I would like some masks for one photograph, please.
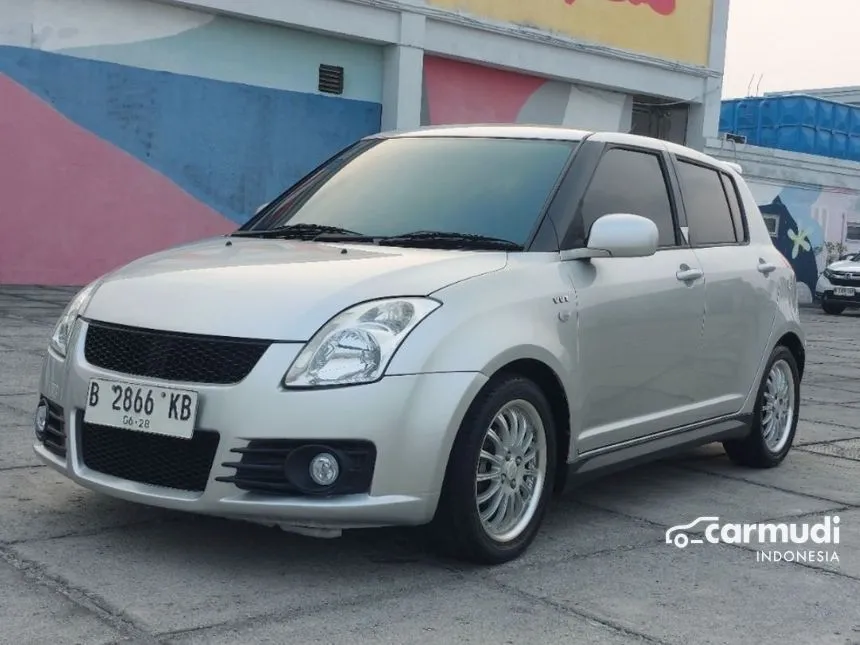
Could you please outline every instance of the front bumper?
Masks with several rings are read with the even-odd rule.
[[[860,307],[860,284],[852,284],[849,286],[846,284],[833,284],[827,277],[822,274],[817,280],[815,292],[815,297],[818,301],[844,305],[850,308]],[[853,295],[837,294],[838,289],[853,289]]]
[[[247,377],[234,385],[202,385],[133,377],[97,368],[86,361],[83,344],[88,325],[79,320],[65,361],[49,350],[43,366],[40,385],[41,395],[60,409],[65,435],[65,455],[36,440],[34,452],[47,464],[84,487],[130,501],[177,510],[273,524],[339,529],[391,525],[419,525],[430,521],[435,513],[450,449],[465,412],[487,378],[481,373],[440,373],[386,377],[372,384],[323,390],[287,391],[280,387],[280,379],[303,345],[283,342],[271,345]],[[88,466],[82,449],[83,415],[90,378],[112,379],[135,384],[196,390],[199,400],[196,429],[218,433],[217,447],[202,491],[182,490],[109,475]],[[236,475],[236,469],[224,465],[238,461],[236,450],[247,447],[252,440],[299,440],[306,444],[359,440],[372,443],[376,452],[369,489],[362,493],[323,497],[300,494],[275,494],[244,490],[229,481],[218,481]],[[126,433],[139,439],[144,433],[110,427],[109,432]]]

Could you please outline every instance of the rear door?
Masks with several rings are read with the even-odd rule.
[[[658,227],[660,248],[653,256],[642,258],[598,258],[561,264],[575,288],[578,313],[577,327],[579,354],[571,390],[577,393],[574,435],[575,448],[580,452],[628,441],[699,420],[697,360],[700,353],[705,299],[704,277],[695,255],[682,238],[676,216],[676,194],[668,187],[669,159],[663,152],[651,149],[609,145],[601,155],[570,228],[575,239],[584,237],[599,216],[615,213],[631,213],[652,219]]]
[[[766,347],[776,312],[777,283],[769,269],[772,254],[751,244],[746,217],[735,181],[731,174],[723,170],[696,160],[675,156],[674,161],[685,213],[689,242],[706,276],[705,291],[706,310],[702,353],[699,359],[702,366],[701,395],[707,403],[706,410],[710,417],[734,413],[741,408],[761,360],[762,348]]]

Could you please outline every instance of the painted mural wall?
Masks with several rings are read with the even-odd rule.
[[[330,155],[363,136],[380,131],[383,57],[379,48],[133,0],[28,0],[28,22],[22,23],[21,16],[0,16],[0,184],[2,188],[0,254],[0,283],[83,284],[135,257],[199,238],[231,231],[253,212]],[[320,63],[344,66],[346,87],[343,96],[322,95],[316,90]]]
[[[776,183],[764,183],[751,180],[750,187],[769,226],[776,246],[791,263],[797,273],[800,302],[811,302],[818,277],[828,262],[828,252],[827,243],[843,243],[850,223],[860,222],[860,192],[824,187],[793,186]],[[860,242],[853,243],[849,240],[845,245],[848,251],[860,250]]]
[[[480,18],[535,28],[588,42],[689,64],[707,66],[710,45],[713,0],[528,0],[427,0],[427,4],[448,10],[462,12]]]
[[[599,130],[629,131],[632,115],[632,99],[621,93],[578,87],[571,84],[429,55],[424,56],[422,125],[490,123],[513,123],[554,125]]]

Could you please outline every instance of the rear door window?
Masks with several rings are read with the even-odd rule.
[[[744,239],[743,229],[738,234],[729,199],[719,170],[678,159],[678,171],[680,184],[689,230],[689,239],[692,246],[709,246],[736,243]]]
[[[729,203],[732,214],[737,239],[740,243],[748,241],[748,231],[746,225],[744,212],[742,208],[737,187],[734,181],[728,174],[720,173]]]

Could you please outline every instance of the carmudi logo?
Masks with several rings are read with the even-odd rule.
[[[757,561],[792,561],[839,562],[838,555],[835,550],[824,550],[823,546],[837,545],[840,541],[840,516],[825,516],[821,522],[814,523],[804,522],[788,523],[780,522],[740,523],[720,523],[719,517],[700,517],[689,523],[673,526],[666,531],[665,542],[683,550],[692,544],[723,544],[748,546],[759,545],[768,545],[771,549],[756,549]],[[805,550],[777,548],[784,545],[805,546]]]

